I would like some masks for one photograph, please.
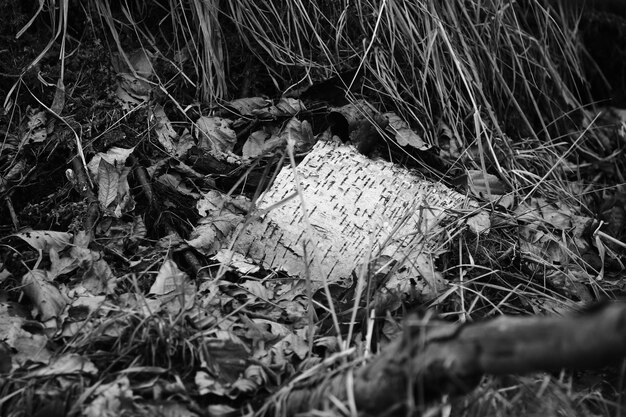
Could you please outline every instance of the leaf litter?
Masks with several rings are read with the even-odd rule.
[[[498,175],[468,168],[460,187],[440,183],[414,167],[408,168],[384,158],[390,145],[426,154],[434,149],[427,139],[396,113],[377,111],[351,128],[347,141],[332,136],[332,130],[319,131],[305,101],[291,98],[244,97],[172,123],[154,82],[156,56],[142,49],[113,59],[114,80],[104,101],[106,117],[117,115],[129,129],[131,140],[105,136],[88,144],[87,181],[80,179],[76,167],[68,177],[77,196],[94,183],[97,227],[85,233],[81,224],[66,224],[65,230],[24,230],[5,236],[29,270],[2,277],[2,294],[20,292],[24,297],[1,300],[3,372],[15,377],[2,391],[24,389],[20,381],[55,381],[51,395],[83,377],[82,415],[115,415],[143,407],[147,416],[155,402],[136,402],[137,396],[152,397],[170,415],[198,415],[203,407],[218,416],[237,410],[230,405],[248,402],[343,350],[343,337],[363,351],[373,347],[364,345],[369,309],[384,317],[375,350],[388,343],[397,331],[396,315],[404,308],[431,303],[458,307],[463,298],[454,296],[461,284],[450,279],[445,265],[458,239],[498,240],[519,252],[514,257],[501,250],[502,260],[522,263],[532,273],[542,271],[551,287],[562,295],[526,305],[521,301],[510,310],[525,308],[534,312],[565,311],[594,299],[592,292],[612,290],[618,284],[610,274],[622,260],[619,244],[623,226],[607,235],[599,222],[572,202],[536,197],[517,202],[510,183]],[[25,147],[43,146],[53,135],[69,134],[63,123],[50,124],[48,113],[37,106],[29,108],[12,151],[17,155]],[[449,160],[463,157],[456,134],[441,120],[441,142],[449,141],[441,155]],[[370,133],[379,139],[372,154],[362,152],[357,137]],[[65,207],[60,216],[77,213],[84,219],[91,215],[87,207]],[[64,108],[57,83],[51,111],[59,116]],[[497,226],[516,233],[520,240],[515,244],[493,231]],[[10,172],[3,177],[2,186],[18,177]],[[620,222],[620,213],[614,210],[612,225]]]

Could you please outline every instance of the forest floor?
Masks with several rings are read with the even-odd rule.
[[[407,316],[444,323],[472,323],[502,315],[566,315],[624,295],[623,274],[626,194],[623,167],[626,148],[626,113],[616,108],[580,111],[602,138],[603,156],[575,167],[585,180],[567,190],[572,199],[536,197],[530,189],[524,201],[507,192],[508,182],[489,172],[471,169],[461,176],[448,175],[447,162],[467,153],[487,153],[488,149],[458,149],[445,126],[440,126],[449,147],[431,146],[398,115],[341,96],[346,80],[359,80],[358,69],[314,83],[308,90],[281,97],[260,64],[250,64],[228,81],[240,98],[209,105],[200,101],[169,58],[135,47],[123,57],[93,31],[86,31],[63,53],[46,30],[30,31],[15,40],[17,23],[2,30],[0,69],[0,165],[0,414],[7,416],[148,415],[178,416],[279,414],[284,389],[321,384],[344,368],[357,369],[405,334]],[[623,402],[623,370],[613,364],[593,370],[534,373],[524,376],[483,375],[463,397],[439,396],[427,404],[403,404],[405,410],[441,415],[617,415]],[[597,213],[574,209],[586,182],[611,177],[617,191],[598,203]],[[357,415],[349,395],[334,402],[327,392],[318,406],[329,415]],[[520,151],[515,157],[534,159]]]

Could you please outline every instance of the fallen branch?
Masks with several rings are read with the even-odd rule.
[[[278,415],[290,415],[314,409],[329,409],[332,397],[345,405],[351,398],[360,415],[382,415],[393,409],[401,410],[409,404],[427,404],[445,394],[456,395],[466,393],[475,387],[484,374],[496,375],[565,369],[592,369],[610,364],[626,356],[626,303],[602,305],[580,314],[566,317],[502,317],[494,320],[463,325],[445,324],[422,320],[410,319],[403,336],[388,346],[370,362],[357,369],[352,365],[330,376],[327,372],[292,384],[277,394],[273,411]]]

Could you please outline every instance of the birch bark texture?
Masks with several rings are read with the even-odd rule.
[[[234,245],[235,250],[268,268],[286,271],[290,275],[304,277],[309,273],[315,290],[325,281],[350,286],[352,272],[371,261],[376,261],[376,265],[394,265],[394,278],[386,284],[401,292],[408,285],[418,286],[423,295],[436,294],[444,285],[444,280],[433,264],[438,255],[446,251],[448,237],[457,229],[469,226],[475,233],[485,232],[489,227],[489,216],[476,202],[442,184],[423,179],[416,173],[385,160],[373,160],[361,154],[352,146],[333,141],[319,141],[297,167],[287,166],[280,171],[271,187],[259,199],[257,206],[263,215],[259,221],[249,223]]]

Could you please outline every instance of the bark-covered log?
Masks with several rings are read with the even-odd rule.
[[[488,321],[462,325],[446,324],[409,319],[403,336],[388,346],[374,359],[360,367],[348,366],[334,374],[324,373],[291,385],[277,396],[275,412],[279,415],[294,415],[299,412],[329,408],[332,396],[345,404],[352,398],[360,415],[383,415],[394,409],[399,412],[409,404],[427,404],[445,394],[463,394],[474,388],[485,374],[497,375],[563,369],[592,369],[606,365],[626,356],[626,303],[607,304],[579,314],[566,317],[502,317]]]

